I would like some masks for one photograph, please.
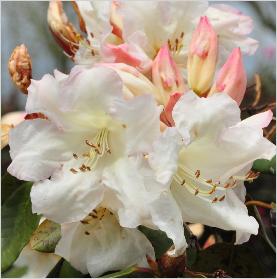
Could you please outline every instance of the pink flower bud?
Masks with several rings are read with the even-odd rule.
[[[211,86],[214,76],[217,58],[218,43],[217,42],[217,36],[210,23],[208,19],[205,15],[204,17],[201,17],[200,21],[197,27],[192,36],[192,39],[189,47],[188,60],[188,82],[190,87],[193,91],[199,95],[202,95],[208,92]]]
[[[160,103],[165,105],[167,103],[171,93],[179,92],[182,93],[185,91],[185,85],[184,80],[181,74],[180,70],[174,61],[172,57],[167,44],[161,47],[153,63],[152,68],[152,79],[154,84],[159,91],[160,95]]]
[[[244,68],[242,58],[241,52],[239,48],[235,48],[229,56],[226,62],[221,69],[218,74],[215,82],[209,93],[209,96],[217,92],[224,92],[228,94],[239,104],[241,103],[244,96],[246,90],[247,78]]]

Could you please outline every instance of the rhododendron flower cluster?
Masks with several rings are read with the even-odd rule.
[[[31,193],[32,211],[61,225],[61,236],[54,253],[64,258],[80,272],[94,276],[135,265],[149,268],[149,258],[155,260],[155,252],[150,242],[138,228],[140,225],[164,232],[173,244],[168,253],[173,256],[183,255],[188,245],[184,233],[184,222],[199,223],[225,230],[236,231],[236,245],[248,241],[251,234],[257,234],[259,226],[255,218],[250,216],[244,203],[246,192],[244,181],[254,180],[258,175],[250,170],[255,159],[271,159],[275,152],[275,146],[263,136],[263,128],[268,126],[272,118],[272,111],[267,111],[242,120],[239,106],[245,94],[247,80],[243,62],[243,54],[253,55],[257,47],[258,42],[248,36],[252,29],[252,20],[231,7],[223,5],[210,5],[205,1],[75,1],[74,6],[80,19],[82,34],[68,21],[62,9],[62,2],[52,1],[49,5],[48,18],[50,29],[60,45],[76,64],[68,75],[55,70],[53,75],[47,74],[40,80],[32,80],[28,90],[25,120],[10,130],[9,139],[11,162],[8,172],[19,179],[33,182]]]

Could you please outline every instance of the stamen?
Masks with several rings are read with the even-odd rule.
[[[184,32],[181,32],[180,36],[181,40],[184,36]]]
[[[225,199],[225,195],[224,195],[218,199],[220,202],[224,200]]]
[[[78,159],[78,155],[74,153],[73,152],[73,157],[76,159]]]

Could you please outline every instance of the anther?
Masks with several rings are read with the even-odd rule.
[[[79,221],[83,224],[89,224],[89,222],[85,220],[84,220]]]
[[[199,193],[199,189],[196,189],[194,194],[195,196]]]
[[[180,38],[182,39],[184,36],[184,32],[181,32]]]
[[[196,178],[198,178],[200,175],[200,170],[197,170],[195,173]]]
[[[122,124],[122,127],[125,128],[127,127],[126,124]]]
[[[181,183],[182,187],[184,185],[186,181],[185,182],[185,178]]]
[[[78,159],[78,155],[74,153],[73,152],[73,157],[76,159]]]
[[[71,168],[70,171],[74,174],[78,173],[78,171],[73,168]]]
[[[210,190],[208,194],[210,194],[214,193],[216,189],[216,185],[213,185],[213,189],[212,187],[211,192]]]
[[[216,196],[212,201],[212,203],[214,203],[218,201],[218,198]]]
[[[210,180],[206,180],[206,183],[210,183],[208,184],[212,183],[212,179],[208,179]]]
[[[83,163],[80,168],[79,166],[79,169],[83,172],[84,172],[88,169],[87,168]]]
[[[228,183],[224,185],[224,188],[229,188],[230,184],[231,183]]]
[[[225,199],[225,195],[224,195],[218,199],[220,202],[224,200]]]
[[[90,234],[88,231],[85,231],[86,236],[87,235],[91,235]]]

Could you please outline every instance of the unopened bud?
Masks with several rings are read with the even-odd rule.
[[[178,92],[182,94],[185,90],[185,83],[179,68],[178,67],[172,57],[167,44],[166,44],[162,47],[161,47],[156,57],[153,62],[152,69],[152,79],[154,84],[159,91],[160,95],[160,103],[166,105],[169,99],[170,94]]]
[[[235,48],[229,56],[226,62],[221,69],[218,74],[216,80],[209,93],[209,96],[217,92],[224,92],[228,94],[239,104],[242,102],[246,89],[247,81],[247,77],[244,69],[241,52],[239,48]]]
[[[72,57],[75,54],[79,47],[79,42],[83,37],[78,33],[74,27],[69,21],[63,9],[63,5],[61,1],[57,0],[53,0],[49,3],[48,14],[48,24],[51,32],[53,36],[56,41],[64,51],[67,54]]]
[[[208,19],[205,15],[204,17],[201,17],[200,21],[197,27],[192,36],[191,42],[189,47],[188,60],[188,82],[190,87],[193,91],[199,95],[203,95],[207,93],[211,86],[213,79],[215,71],[217,58],[218,45],[217,40],[217,36],[210,23]]]
[[[25,94],[29,93],[28,92],[27,89],[29,86],[31,82],[32,74],[32,67],[31,58],[26,47],[22,43],[22,45],[16,47],[12,53],[9,60],[8,64],[8,68],[11,78],[13,82],[17,87],[19,89]]]

